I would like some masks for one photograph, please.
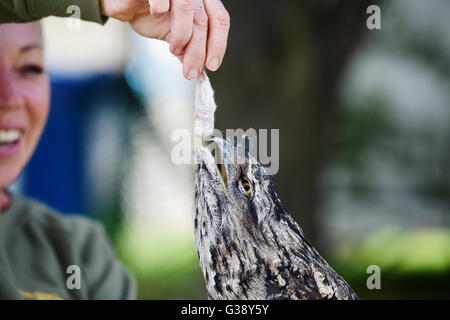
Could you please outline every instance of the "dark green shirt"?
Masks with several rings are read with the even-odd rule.
[[[134,280],[117,259],[101,225],[97,222],[80,216],[64,216],[38,202],[12,195],[12,201],[8,209],[0,214],[0,299],[136,299],[136,288]]]
[[[81,18],[83,20],[95,22],[103,24],[107,21],[107,17],[101,15],[100,9],[99,0],[0,0],[0,23],[6,23],[15,22],[17,23],[35,21],[48,16],[68,17],[72,15],[72,13],[66,11],[71,5],[76,5],[80,8]]]

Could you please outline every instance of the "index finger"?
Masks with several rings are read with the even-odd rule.
[[[194,7],[194,1],[190,0],[172,0],[171,3],[170,24],[171,22],[170,31],[170,50],[174,55],[178,56],[182,54],[188,43],[191,38],[193,29]]]
[[[206,67],[212,71],[216,71],[222,63],[225,53],[227,45],[227,41],[230,25],[230,16],[220,0],[204,0],[205,9],[209,19],[209,32],[207,46]]]
[[[157,16],[161,16],[163,14],[169,11],[170,7],[170,0],[148,0],[150,7],[150,11],[151,15]]]

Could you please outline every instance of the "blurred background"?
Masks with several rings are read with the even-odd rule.
[[[280,129],[280,169],[274,178],[280,196],[318,250],[364,299],[450,298],[450,3],[446,0],[393,0],[387,1],[309,0],[260,2],[242,1],[223,1],[231,16],[231,28],[227,54],[220,71],[210,75],[219,107],[216,113],[216,128]],[[81,213],[102,221],[120,258],[137,279],[140,299],[205,299],[206,295],[193,239],[193,173],[191,165],[173,165],[170,158],[172,130],[179,128],[192,129],[194,83],[182,78],[181,64],[169,52],[167,43],[139,37],[125,25],[110,19],[105,26],[82,22],[79,29],[70,29],[63,18],[48,18],[43,21],[47,64],[52,80],[52,102],[50,118],[36,154],[13,188],[15,192],[37,198],[66,214]],[[381,30],[368,30],[366,7],[375,3],[381,7]],[[366,284],[370,264],[381,268],[381,289],[368,290]]]

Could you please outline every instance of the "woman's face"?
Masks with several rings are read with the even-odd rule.
[[[0,190],[13,183],[29,160],[35,149],[45,126],[49,110],[50,87],[48,77],[44,69],[41,34],[39,24],[35,22],[23,24],[0,24]]]

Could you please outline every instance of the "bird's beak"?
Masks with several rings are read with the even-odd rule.
[[[208,170],[212,176],[217,177],[217,180],[221,180],[223,184],[224,190],[227,194],[229,183],[229,164],[232,163],[228,150],[231,146],[228,142],[220,138],[212,137],[207,140],[203,140],[203,145],[195,148],[194,153],[195,154],[197,163],[202,163],[204,168]]]
[[[223,182],[224,182],[226,192],[228,189],[228,178],[227,165],[229,156],[228,153],[229,143],[225,140],[219,138],[213,137],[214,145],[214,149],[212,150],[212,154]]]

